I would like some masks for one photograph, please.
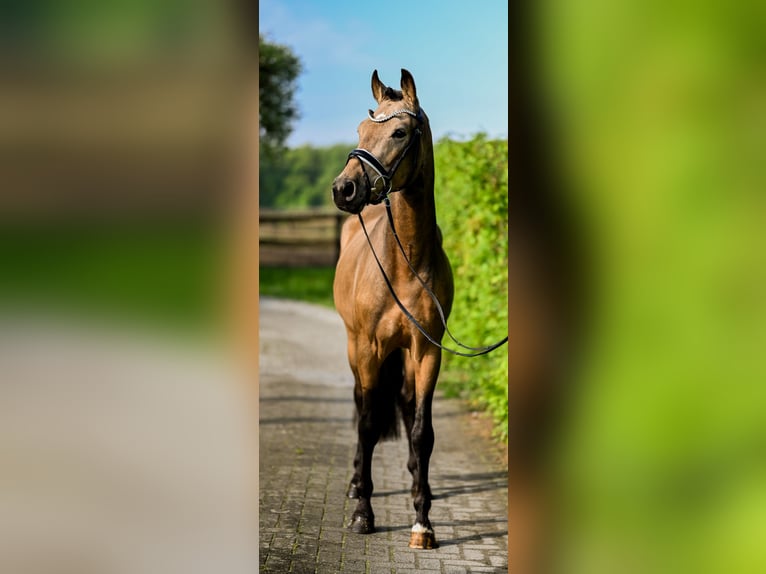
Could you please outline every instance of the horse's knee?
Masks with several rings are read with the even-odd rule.
[[[378,440],[380,432],[374,416],[371,410],[367,409],[362,411],[359,416],[357,428],[359,437],[364,446],[374,445]]]
[[[418,457],[429,457],[432,453],[434,442],[434,432],[431,424],[418,424],[416,423],[412,429],[411,438],[412,446]]]
[[[416,459],[414,455],[415,454],[411,454],[408,459],[407,464],[407,468],[410,473],[414,475],[418,467],[417,457]]]

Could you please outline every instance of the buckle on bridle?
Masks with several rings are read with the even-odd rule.
[[[387,197],[391,191],[392,187],[392,182],[390,178],[382,174],[378,174],[373,181],[371,187],[371,191],[377,193],[377,201],[380,201]],[[379,180],[383,182],[383,188],[378,192],[378,184]]]

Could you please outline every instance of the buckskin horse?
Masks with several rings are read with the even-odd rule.
[[[333,289],[335,305],[347,329],[349,363],[355,379],[354,396],[356,406],[358,441],[348,496],[359,499],[350,526],[353,532],[368,534],[375,530],[371,497],[373,489],[371,466],[374,447],[379,440],[398,438],[398,409],[409,440],[408,468],[412,476],[412,493],[416,516],[410,539],[410,548],[433,548],[437,542],[428,516],[432,497],[428,479],[429,460],[433,449],[432,400],[441,362],[441,351],[406,316],[392,298],[386,282],[380,280],[379,264],[383,267],[399,300],[432,338],[440,341],[444,331],[437,307],[415,279],[391,232],[384,199],[390,204],[396,231],[410,264],[440,302],[446,321],[452,305],[453,285],[451,267],[441,245],[441,234],[437,225],[434,198],[434,165],[432,137],[427,116],[420,106],[413,77],[407,70],[401,69],[401,91],[385,86],[374,70],[371,85],[378,108],[358,125],[359,143],[340,175],[333,181],[333,199],[338,208],[356,215],[364,210],[364,219],[349,218],[344,224]]]
[[[403,421],[409,444],[408,469],[412,476],[412,493],[416,519],[412,528],[409,547],[425,549],[437,546],[429,515],[432,497],[428,479],[429,463],[433,448],[432,401],[441,363],[441,343],[453,300],[453,280],[450,264],[444,252],[435,212],[433,142],[428,117],[420,106],[413,77],[406,69],[401,70],[400,91],[384,85],[374,70],[371,83],[373,96],[379,107],[358,125],[359,142],[331,187],[336,207],[359,217],[346,219],[341,234],[341,246],[334,282],[334,302],[347,330],[349,363],[355,379],[354,393],[358,441],[347,495],[358,500],[350,525],[352,532],[367,534],[375,531],[371,497],[373,490],[371,468],[373,453],[377,441],[398,438],[399,416]]]

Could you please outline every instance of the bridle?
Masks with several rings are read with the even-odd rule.
[[[407,182],[397,189],[392,189],[394,176],[400,165],[411,149],[415,149],[415,159],[413,163],[416,165],[420,154],[420,136],[422,135],[423,113],[421,109],[416,112],[403,108],[382,116],[375,117],[372,110],[368,110],[369,119],[376,123],[385,122],[398,115],[407,114],[415,118],[418,125],[414,130],[406,146],[396,159],[390,169],[386,169],[373,153],[363,148],[355,148],[348,155],[347,162],[354,158],[360,161],[366,184],[372,198],[369,203],[378,204],[391,193],[406,188],[412,178],[408,178]],[[371,167],[377,174],[371,183],[365,165]],[[378,182],[382,182],[382,189],[378,191]],[[373,192],[377,193],[376,197],[372,197]]]
[[[378,195],[368,203],[375,204],[384,202],[387,211],[388,221],[397,245],[409,268],[434,303],[446,332],[453,342],[462,348],[473,352],[468,353],[447,348],[427,332],[400,300],[376,253],[364,223],[361,212],[357,215],[371,251],[390,293],[399,308],[428,341],[443,350],[452,354],[467,357],[474,357],[486,354],[508,342],[508,336],[496,343],[485,347],[470,347],[457,340],[448,329],[446,322],[446,316],[438,299],[414,268],[406,254],[396,231],[388,194],[399,191],[407,186],[412,177],[398,189],[392,189],[393,176],[415,142],[419,143],[422,133],[423,115],[420,109],[416,112],[405,109],[400,109],[383,116],[375,117],[369,109],[369,120],[376,122],[384,122],[403,113],[409,114],[418,121],[418,125],[405,148],[395,161],[390,170],[386,170],[380,161],[370,152],[362,148],[356,148],[349,153],[347,162],[356,157],[360,162],[370,194],[375,190]],[[372,184],[365,168],[365,164],[371,167],[377,174]],[[379,181],[383,181],[383,189],[377,193],[377,186]],[[415,164],[421,147],[417,144]]]

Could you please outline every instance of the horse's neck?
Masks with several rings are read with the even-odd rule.
[[[429,188],[421,189],[410,189],[395,193],[390,196],[392,217],[397,234],[408,258],[415,267],[428,260],[438,241],[433,188],[432,183]]]

